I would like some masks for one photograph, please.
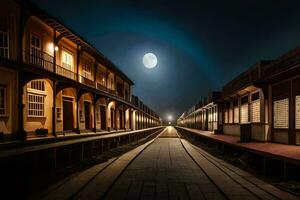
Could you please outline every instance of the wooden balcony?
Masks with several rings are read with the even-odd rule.
[[[63,67],[59,65],[56,65],[56,73],[58,74],[74,80],[76,80],[76,73],[74,73],[74,72]]]
[[[48,71],[54,72],[54,57],[44,52],[36,50],[35,50],[32,52],[24,51],[23,56],[23,62],[30,64],[39,68],[41,68]]]
[[[81,75],[78,75],[79,81],[81,83],[91,87],[95,88],[95,82],[92,80],[85,77]]]

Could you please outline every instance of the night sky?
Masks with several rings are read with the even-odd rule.
[[[87,1],[35,0],[40,7],[59,19],[93,45],[114,63],[134,81],[133,94],[137,95],[163,118],[172,113],[175,118],[185,110],[199,101],[201,97],[207,95],[209,91],[218,90],[228,81],[261,59],[267,60],[272,59],[300,45],[300,1],[257,1],[253,0],[249,1],[203,1],[199,0],[195,1],[186,0],[182,1],[168,0],[122,0],[118,1],[108,0]],[[153,69],[146,69],[142,63],[142,56],[149,52],[154,53],[158,59],[158,66]]]

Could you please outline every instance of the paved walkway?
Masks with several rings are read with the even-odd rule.
[[[112,188],[107,196],[107,199],[221,199],[219,200],[225,199],[223,195],[191,158],[186,152],[177,137],[176,131],[172,128],[168,128],[158,139],[133,161]]]
[[[233,136],[221,134],[214,134],[213,132],[187,128],[179,127],[180,128],[210,139],[221,143],[225,143],[231,145],[232,145],[238,148],[262,154],[267,156],[280,158],[294,163],[300,165],[300,146],[274,143],[252,142],[244,143],[240,143],[240,138],[236,136]]]
[[[278,199],[291,200],[295,200],[299,198],[282,191],[254,177],[250,174],[219,159],[209,154],[185,140],[178,138],[177,131],[172,127],[167,127],[158,138],[152,140],[125,154],[118,158],[87,170],[65,182],[48,193],[46,199],[87,199],[91,200],[96,199],[195,199],[220,200],[224,199],[241,200],[274,200]]]

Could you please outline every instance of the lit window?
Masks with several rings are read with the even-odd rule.
[[[9,37],[8,32],[7,19],[5,18],[0,18],[0,58],[9,58]]]
[[[230,104],[229,115],[229,123],[233,123],[233,110],[231,105]]]
[[[240,121],[241,119],[240,123],[248,123],[249,121],[249,109],[248,100],[248,96],[245,96],[241,98],[240,114],[241,115],[240,117]]]
[[[44,93],[45,89],[45,82],[42,80],[33,80],[35,81],[31,81],[28,86],[28,88],[33,89],[31,90],[43,91]]]
[[[239,123],[239,107],[237,106],[235,107],[234,108],[234,123]]]
[[[68,70],[73,71],[73,55],[65,51],[62,51],[62,67]]]
[[[100,71],[98,72],[99,74],[98,73],[99,80],[101,85],[104,86],[106,85],[106,73],[104,71]]]
[[[228,110],[226,109],[224,113],[224,123],[228,123]]]
[[[82,74],[83,72],[83,77],[87,78],[88,79],[92,80],[91,65],[86,63],[86,64],[83,65],[83,69]]]
[[[248,123],[249,122],[248,117],[248,104],[244,104],[242,105],[241,106],[241,123]]]
[[[6,87],[4,86],[0,86],[0,116],[6,116],[7,114],[6,105],[7,101],[6,103],[7,99],[6,101],[7,96],[6,91]]]
[[[41,80],[34,80],[27,84],[27,93],[28,113],[28,117],[44,117],[45,113],[44,112],[45,94],[45,81]]]
[[[259,92],[257,92],[251,95],[251,108],[250,106],[251,110],[250,110],[251,112],[251,122],[256,122],[256,123],[260,122],[260,105]]]
[[[295,105],[296,103],[295,110],[295,125],[296,129],[300,129],[300,96],[296,96],[295,99]]]
[[[274,128],[288,128],[289,116],[289,102],[288,97],[287,99],[279,100],[273,102],[274,121]]]

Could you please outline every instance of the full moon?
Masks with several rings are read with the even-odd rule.
[[[143,58],[143,63],[146,68],[152,68],[156,67],[157,63],[157,56],[156,58],[155,54],[151,53],[148,53],[144,55]]]

